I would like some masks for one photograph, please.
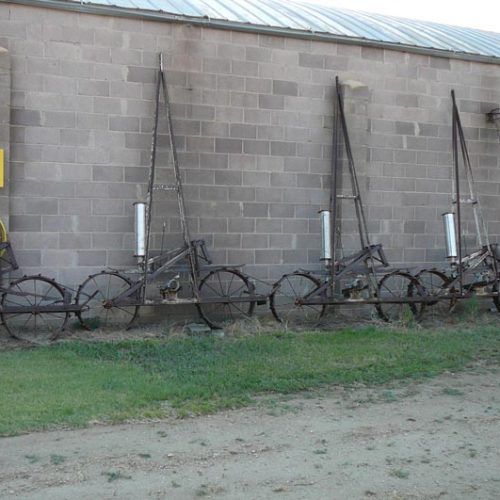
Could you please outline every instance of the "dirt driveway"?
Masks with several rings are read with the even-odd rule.
[[[269,498],[342,499],[373,498],[387,499],[458,498],[500,499],[500,369],[477,367],[467,373],[447,374],[426,383],[402,383],[374,389],[359,388],[349,389],[336,388],[302,395],[289,400],[265,398],[252,408],[181,420],[120,425],[108,427],[96,426],[83,430],[50,432],[0,439],[0,498],[73,499],[118,498],[122,499],[157,498],[179,499],[205,497],[258,499]]]

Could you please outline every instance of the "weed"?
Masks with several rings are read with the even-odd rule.
[[[103,474],[108,477],[107,478],[108,482],[112,482],[121,479],[131,479],[131,476],[126,475],[122,473],[119,471],[110,471],[112,472],[107,472]]]
[[[172,487],[177,488],[181,487],[181,485],[175,481],[171,481],[171,483]]]
[[[463,396],[464,394],[463,392],[457,389],[453,388],[445,387],[442,391],[443,394],[451,396]]]
[[[25,457],[29,462],[30,464],[34,464],[40,461],[40,457],[39,457],[36,455],[25,455]]]
[[[413,328],[416,325],[415,320],[415,316],[410,307],[407,303],[403,305],[401,320],[402,326],[409,329]]]
[[[199,497],[210,495],[223,493],[226,490],[222,487],[217,485],[211,485],[203,484],[195,491],[195,495]]]
[[[382,393],[382,394],[384,401],[390,403],[395,402],[398,400],[396,395],[395,395],[393,391],[389,390],[387,390]]]
[[[390,471],[390,475],[391,475],[394,477],[401,479],[407,479],[409,476],[409,472],[401,469],[395,469]]]
[[[66,459],[66,457],[61,455],[55,454],[51,454],[50,457],[50,461],[52,465],[59,465],[63,463]]]
[[[140,453],[137,455],[141,458],[147,459],[151,458],[151,454],[149,453]]]
[[[480,305],[478,297],[474,295],[469,300],[465,301],[465,309],[466,319],[469,321],[476,321],[480,314]]]
[[[323,449],[325,448],[321,449],[317,449],[313,451],[314,454],[321,455],[327,454],[327,449]]]
[[[97,330],[101,325],[101,319],[98,317],[93,317],[91,318],[86,318],[85,321],[85,325],[84,325],[79,321],[74,321],[71,326],[75,330],[92,330],[90,331]]]

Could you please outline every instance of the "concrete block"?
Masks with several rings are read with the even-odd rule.
[[[270,152],[270,142],[261,140],[243,140],[243,151],[245,154],[268,155]]]
[[[124,168],[120,166],[100,165],[96,165],[92,167],[92,180],[99,182],[122,182],[124,179]],[[142,170],[141,173],[145,173]],[[133,170],[131,169],[125,169],[128,170]]]
[[[256,218],[256,232],[261,233],[280,233],[282,230],[282,222],[280,219],[260,218]]]
[[[281,202],[283,197],[282,190],[272,187],[268,188],[262,187],[256,190],[256,201],[267,202]]]
[[[20,268],[33,267],[40,267],[42,264],[42,254],[41,250],[16,250],[16,260]]]
[[[265,264],[269,265],[272,264],[280,264],[283,262],[282,255],[282,250],[255,250],[255,264]]]
[[[217,88],[221,90],[227,90],[243,92],[245,89],[245,78],[237,76],[229,75],[217,75]]]
[[[241,153],[243,150],[243,141],[238,139],[229,139],[215,138],[215,153]]]
[[[266,203],[257,203],[245,202],[243,205],[243,217],[265,217],[269,215],[269,205]]]
[[[78,95],[103,96],[109,96],[109,81],[101,80],[103,81],[95,80],[78,80]]]
[[[443,69],[447,70],[451,69],[450,64],[450,59],[447,58],[435,57],[434,56],[429,59],[431,68]]]
[[[297,186],[297,178],[296,174],[292,173],[271,173],[270,179],[271,181],[271,186],[276,187],[286,187]]]
[[[92,242],[91,247],[94,249],[102,249],[106,250],[121,249],[123,248],[123,234],[117,233],[97,233],[92,235]]]
[[[257,77],[259,74],[259,66],[257,62],[243,61],[231,60],[231,74],[235,75],[250,76]]]
[[[274,156],[278,156],[282,157],[287,156],[296,156],[297,150],[296,143],[292,142],[276,141],[270,141],[270,154]]]
[[[41,223],[41,215],[12,215],[9,219],[9,223],[10,231],[14,232],[18,231],[29,232],[36,231],[38,232],[42,230]]]
[[[228,223],[226,218],[208,218],[202,217],[199,221],[199,227],[201,232],[212,233],[226,233],[228,230]]]
[[[140,128],[140,123],[139,118],[135,117],[113,116],[109,116],[109,130],[114,131],[118,131],[139,132]]]
[[[294,96],[298,96],[298,85],[296,82],[281,80],[273,80],[273,94],[281,95]]]
[[[255,139],[257,136],[257,127],[254,125],[242,124],[232,123],[230,126],[230,135],[232,138],[251,139]]]
[[[91,237],[90,233],[63,233],[65,232],[59,234],[59,249],[86,249],[90,248]]]
[[[239,218],[228,218],[228,226],[227,231],[230,233],[253,233],[255,230],[255,219],[251,218],[237,217]],[[242,244],[245,248],[245,234],[242,237]]]
[[[295,212],[294,205],[290,204],[280,203],[271,203],[269,207],[269,213],[270,217],[283,219],[286,218],[294,218]]]
[[[303,53],[299,53],[299,66],[311,68],[324,68],[325,64],[325,55],[314,54],[302,52]]]
[[[245,92],[268,94],[272,92],[273,81],[270,79],[262,78],[258,78],[247,77],[245,80]]]
[[[425,233],[425,221],[405,221],[404,226],[404,232],[408,234],[414,234],[418,233],[420,234]]]
[[[82,250],[77,252],[77,266],[106,266],[106,251],[88,250]]]
[[[284,127],[281,127],[273,125],[259,125],[257,128],[257,138],[264,140],[283,140],[285,137],[284,131]],[[288,136],[286,140],[292,140]]]
[[[407,135],[415,135],[415,124],[411,122],[408,122],[396,121],[396,134]]]
[[[244,119],[245,123],[264,124],[271,124],[271,112],[267,110],[245,109],[244,112]]]
[[[219,185],[226,186],[226,185],[241,186],[242,182],[242,172],[238,171],[232,171],[222,170],[220,171],[215,171],[215,183]]]
[[[13,125],[33,126],[37,126],[41,125],[41,115],[40,111],[35,110],[17,109],[13,108],[11,111],[11,116],[10,120]]]
[[[262,109],[284,109],[284,97],[280,95],[273,95],[259,94],[259,103],[258,107]]]
[[[241,243],[241,234],[214,234],[214,247],[219,248],[242,248]]]
[[[368,47],[361,47],[361,58],[364,59],[376,61],[380,61],[380,62],[384,61],[384,51],[383,49]]]
[[[245,57],[247,61],[264,62],[271,62],[271,56],[272,52],[269,48],[255,47],[250,46],[246,48],[246,57]]]

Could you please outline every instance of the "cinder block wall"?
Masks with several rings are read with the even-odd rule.
[[[425,56],[386,50],[211,29],[184,25],[72,13],[1,3],[0,8],[0,44],[10,50],[12,65],[11,159],[10,228],[22,272],[43,272],[73,286],[95,269],[133,264],[133,203],[141,194],[147,181],[157,52],[165,52],[181,169],[183,173],[188,214],[192,235],[206,238],[218,263],[246,263],[249,274],[271,279],[289,270],[317,262],[319,251],[318,209],[328,203],[334,76],[346,83],[346,110],[373,242],[382,242],[393,262],[440,262],[444,255],[440,213],[449,208],[451,183],[451,87],[456,89],[486,219],[494,241],[500,236],[500,191],[499,144],[493,127],[485,122],[485,112],[500,103],[500,66]],[[353,216],[345,209],[344,230],[353,233]],[[169,220],[168,233],[177,232],[174,216]],[[346,246],[354,246],[354,238],[345,237]],[[174,213],[171,202],[163,206]]]

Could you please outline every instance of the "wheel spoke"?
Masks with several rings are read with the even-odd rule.
[[[320,282],[311,276],[301,273],[297,273],[283,276],[274,286],[270,298],[271,311],[277,320],[292,327],[311,327],[317,325],[324,313],[326,306],[313,304],[297,304],[298,300],[311,294],[320,288]]]
[[[10,288],[5,291],[1,301],[4,308],[13,307],[25,308],[26,312],[12,313],[2,313],[3,324],[12,335],[22,340],[35,341],[52,340],[64,327],[70,314],[64,311],[64,291],[57,283],[48,278],[42,276],[22,277],[12,284]],[[61,307],[63,311],[44,311],[45,307]],[[29,312],[35,307],[37,312]],[[26,320],[22,317],[26,315]]]
[[[86,328],[130,326],[136,317],[139,306],[138,304],[127,305],[126,301],[117,304],[113,301],[121,295],[132,288],[133,283],[123,276],[115,272],[103,272],[91,276],[80,286],[76,299],[76,303],[84,307],[77,315],[81,322]],[[127,297],[135,297],[135,292]],[[92,324],[91,320],[97,320],[96,324]]]
[[[245,292],[251,290],[247,281],[240,273],[231,269],[219,269],[207,275],[200,283],[200,292],[201,302],[197,304],[198,309],[202,317],[209,326],[217,328],[221,327],[225,321],[234,321],[241,317],[248,317],[253,311],[255,304],[249,296],[248,302],[232,302],[232,299],[242,298]],[[204,302],[203,299],[210,299],[216,302]]]

